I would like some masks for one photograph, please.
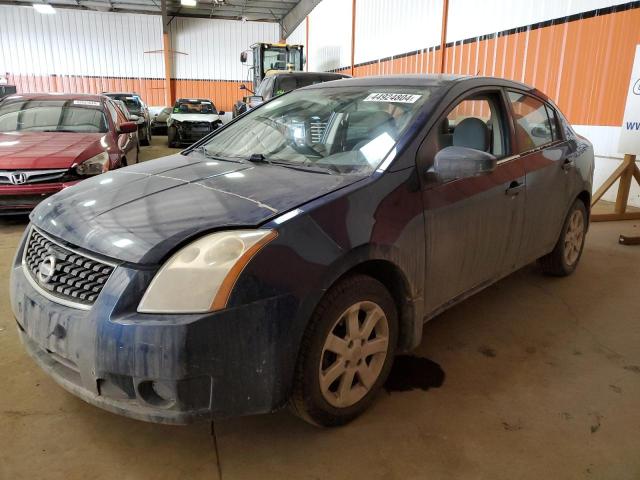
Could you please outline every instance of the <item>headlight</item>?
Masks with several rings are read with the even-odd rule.
[[[169,118],[167,121],[167,125],[170,126],[173,124],[176,124],[176,127],[179,123],[180,125],[180,122],[172,118]]]
[[[96,155],[76,166],[76,172],[80,175],[84,176],[95,175],[108,171],[109,167],[109,156],[107,152],[101,152],[100,154]]]
[[[241,272],[255,254],[278,235],[274,230],[250,230],[223,231],[204,236],[181,249],[166,262],[155,276],[146,291],[138,307],[138,313],[200,313],[218,310],[225,308],[234,285]]]

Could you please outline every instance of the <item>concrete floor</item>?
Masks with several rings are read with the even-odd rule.
[[[446,374],[442,387],[381,394],[370,411],[347,427],[319,431],[285,412],[216,422],[213,431],[209,424],[175,427],[146,424],[101,411],[66,393],[36,367],[19,343],[8,301],[8,266],[26,223],[25,219],[0,220],[0,479],[184,479],[284,479],[343,479],[360,478],[383,479],[463,478],[484,479],[640,479],[640,310],[637,298],[640,281],[640,246],[619,246],[618,234],[640,235],[640,222],[593,223],[580,267],[573,276],[563,279],[543,277],[534,266],[523,269],[426,324],[423,341],[416,354],[438,363]],[[153,146],[142,150],[146,158],[168,152],[157,137]]]

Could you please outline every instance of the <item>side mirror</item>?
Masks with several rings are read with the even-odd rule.
[[[247,90],[247,89],[246,85],[242,84],[239,87],[240,90]]]
[[[263,103],[264,101],[264,100],[263,96],[255,95],[254,95],[247,97],[248,104],[249,103]]]
[[[435,156],[433,170],[441,181],[449,181],[461,178],[471,177],[490,173],[494,171],[496,167],[497,161],[496,157],[489,153],[470,148],[457,146],[450,146],[439,151]]]
[[[220,110],[216,113],[220,116],[226,115],[225,114],[226,112],[221,110]]]
[[[247,53],[248,52],[244,51],[240,53],[240,59],[241,63],[246,63],[247,59]]]
[[[134,122],[130,121],[128,122],[124,122],[119,125],[116,129],[117,134],[133,133],[137,131],[137,124]]]
[[[134,114],[130,114],[129,116],[129,120],[132,122],[137,122],[140,118],[139,116]]]

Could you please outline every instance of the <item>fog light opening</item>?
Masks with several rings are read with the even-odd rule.
[[[152,381],[150,380],[146,380],[138,383],[138,393],[140,398],[145,402],[156,407],[169,408],[174,405],[176,401],[174,389],[169,385],[163,382]]]

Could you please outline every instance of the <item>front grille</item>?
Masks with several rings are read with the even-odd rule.
[[[68,169],[56,169],[54,170],[26,170],[4,171],[0,171],[0,184],[11,184],[18,185],[27,184],[46,183],[61,182],[67,175],[69,171]]]
[[[32,227],[24,255],[24,266],[33,280],[40,288],[56,297],[81,306],[88,307],[94,303],[115,267],[113,266],[70,250],[51,240]],[[53,265],[53,269],[49,268]]]

